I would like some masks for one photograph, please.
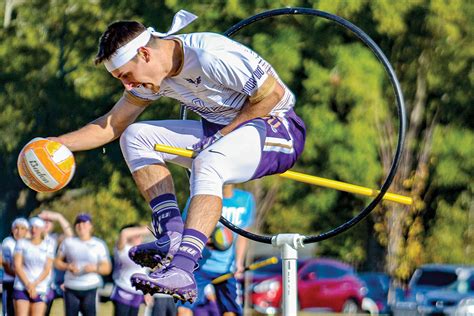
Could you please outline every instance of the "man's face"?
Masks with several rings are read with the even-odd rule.
[[[163,72],[163,67],[156,59],[152,64],[151,49],[143,47],[138,55],[124,65],[111,72],[112,76],[120,80],[127,91],[142,86],[156,93],[159,91],[161,83],[165,76]]]

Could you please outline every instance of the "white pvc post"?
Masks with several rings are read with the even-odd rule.
[[[282,297],[282,316],[293,316],[297,315],[297,267],[298,249],[305,247],[303,243],[304,237],[298,234],[280,234],[272,238],[272,245],[281,249],[282,267]]]

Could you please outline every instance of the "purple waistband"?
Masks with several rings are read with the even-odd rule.
[[[132,293],[125,290],[117,286],[115,286],[110,298],[112,301],[136,308],[140,306],[140,305],[144,300],[144,298],[142,294]]]

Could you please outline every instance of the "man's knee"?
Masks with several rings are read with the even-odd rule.
[[[226,161],[222,157],[218,157],[219,154],[215,153],[204,152],[196,157],[193,162],[192,169],[192,180],[191,193],[192,195],[201,194],[207,194],[211,195],[222,196],[222,187],[227,179],[227,174],[225,169]]]
[[[120,137],[120,143],[122,150],[128,145],[132,143],[142,142],[144,133],[146,136],[147,124],[139,123],[135,123],[130,125],[124,130],[124,131]]]

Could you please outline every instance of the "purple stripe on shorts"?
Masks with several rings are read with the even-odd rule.
[[[283,118],[277,118],[275,117],[255,119],[250,121],[259,124],[264,124],[266,135],[261,135],[264,141],[266,137],[280,138],[286,140],[293,139],[293,151],[290,153],[271,151],[263,151],[263,145],[262,148],[262,154],[259,165],[252,178],[253,180],[267,175],[283,173],[292,167],[301,154],[304,148],[306,133],[305,125],[301,118],[299,118],[293,110],[287,112]],[[278,120],[286,120],[288,123],[288,130],[284,123],[278,124]],[[271,121],[273,118],[273,124]]]
[[[27,291],[15,290],[13,292],[13,299],[16,300],[26,300],[30,302],[31,303],[36,303],[41,302],[48,303],[50,299],[50,294],[48,293],[38,294],[36,298],[31,298],[28,293]]]
[[[140,305],[144,300],[144,298],[142,294],[132,293],[125,290],[117,286],[115,286],[110,298],[113,301],[118,303],[136,308],[138,308]]]

